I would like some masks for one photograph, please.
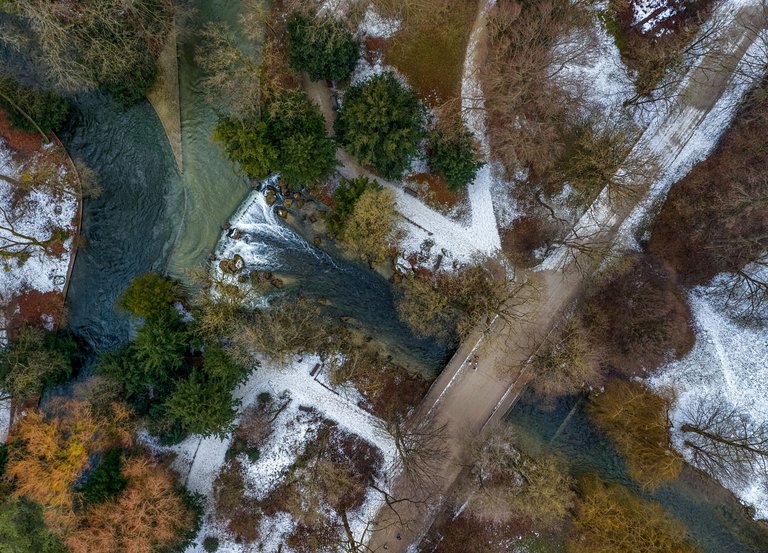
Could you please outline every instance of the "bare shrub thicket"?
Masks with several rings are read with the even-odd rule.
[[[297,521],[297,527],[285,541],[292,549],[302,553],[313,553],[317,551],[366,551],[362,537],[354,534],[352,526],[354,511],[362,505],[369,485],[377,479],[383,463],[381,455],[375,448],[360,438],[342,431],[329,421],[322,421],[316,433],[316,438],[307,445],[294,462],[287,478],[271,495],[262,502],[262,508],[268,513],[280,511],[287,512]]]
[[[609,31],[614,37],[623,61],[634,74],[636,95],[626,101],[626,104],[640,104],[653,101],[663,100],[674,92],[682,76],[687,69],[685,62],[692,54],[699,53],[708,47],[717,25],[706,25],[712,2],[708,0],[692,2],[681,0],[671,3],[675,12],[674,16],[663,19],[663,23],[646,32],[642,30],[643,25],[635,22],[633,7],[633,2],[626,0],[610,0],[606,16],[606,25]]]
[[[400,318],[419,336],[433,336],[447,341],[460,340],[477,328],[488,330],[497,317],[508,322],[523,317],[520,308],[526,295],[534,290],[531,282],[516,279],[498,259],[487,258],[476,264],[462,268],[457,272],[440,272],[424,275],[408,275],[399,282],[396,306]]]
[[[668,414],[671,402],[669,398],[658,395],[639,382],[611,381],[602,393],[593,397],[588,409],[589,417],[614,443],[616,447],[626,460],[630,476],[645,489],[654,489],[665,482],[676,478],[682,469],[682,457],[673,449],[670,439],[670,425]]]
[[[490,16],[488,27],[488,58],[482,69],[481,75],[488,114],[489,130],[494,156],[502,162],[509,176],[513,176],[520,166],[530,168],[534,174],[543,175],[552,169],[562,150],[564,133],[567,129],[574,100],[550,78],[549,69],[561,65],[554,48],[558,41],[576,28],[588,29],[590,18],[580,5],[566,0],[544,0],[539,2],[519,4],[510,0],[499,1]]]
[[[172,28],[173,5],[165,0],[92,0],[76,2],[50,2],[42,0],[11,0],[7,3],[27,21],[42,54],[42,62],[55,85],[64,91],[79,92],[92,89],[99,85],[129,89],[142,81],[151,81],[156,58]]]
[[[566,395],[583,389],[599,385],[604,377],[600,365],[601,356],[595,344],[591,343],[589,336],[577,317],[572,316],[560,327],[552,331],[530,361],[534,376],[532,386],[538,393],[548,396]]]
[[[471,450],[468,510],[475,517],[498,524],[506,522],[524,520],[533,530],[551,529],[566,520],[576,501],[572,480],[568,475],[564,465],[558,458],[547,454],[532,455],[521,448],[518,437],[510,426],[502,426],[488,433],[481,434],[472,441]]]
[[[601,344],[602,362],[609,369],[627,376],[639,375],[653,370],[672,357],[681,358],[692,348],[694,340],[690,311],[683,291],[677,284],[673,275],[668,272],[663,264],[648,256],[630,255],[618,262],[613,269],[587,297],[579,307],[579,315],[593,342]]]
[[[704,284],[721,272],[737,272],[751,262],[758,260],[768,248],[768,181],[763,170],[768,160],[768,152],[762,139],[768,130],[768,100],[758,90],[753,93],[745,108],[738,113],[733,125],[709,158],[693,167],[686,177],[673,186],[651,229],[650,251],[668,263],[677,273],[681,282],[686,285]]]

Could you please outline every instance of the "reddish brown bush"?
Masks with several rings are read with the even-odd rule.
[[[651,228],[650,251],[670,264],[684,285],[703,284],[721,272],[739,270],[768,249],[768,178],[765,174],[765,167],[768,162],[768,147],[764,139],[768,131],[768,100],[759,101],[753,97],[751,103],[737,115],[736,120],[715,151],[708,159],[696,165],[686,177],[672,187],[666,202]]]
[[[80,519],[78,529],[69,536],[66,543],[72,553],[150,553],[178,544],[194,525],[194,514],[176,490],[174,480],[169,470],[144,458],[134,458],[127,461],[123,469],[123,474],[129,480],[126,489],[114,500],[99,504],[87,510]]]
[[[655,369],[670,357],[680,358],[689,351],[695,341],[691,323],[691,314],[684,295],[673,277],[660,262],[648,256],[632,256],[587,299],[580,310],[580,317],[590,336],[591,342],[601,345],[603,364],[624,375],[634,375]]]

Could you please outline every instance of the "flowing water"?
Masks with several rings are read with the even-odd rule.
[[[60,136],[74,158],[80,158],[97,171],[103,192],[99,198],[85,201],[83,231],[85,242],[78,255],[72,276],[69,297],[71,327],[100,351],[126,340],[130,329],[127,320],[114,310],[114,302],[133,277],[148,270],[166,271],[183,280],[191,270],[202,268],[222,232],[222,226],[252,188],[211,138],[216,119],[216,107],[207,100],[200,84],[202,74],[194,61],[195,30],[209,20],[235,21],[241,2],[232,0],[199,1],[189,28],[179,39],[182,136],[184,171],[179,176],[170,147],[152,108],[145,102],[125,110],[103,95],[94,94],[76,98],[73,115]],[[297,282],[296,292],[326,298],[338,314],[353,316],[387,344],[387,349],[413,367],[433,373],[441,367],[447,350],[436,343],[416,339],[397,318],[390,284],[373,272],[332,257],[308,243],[267,210],[263,224],[250,236],[266,252],[259,268],[278,272]]]
[[[563,397],[547,409],[542,408],[542,401],[527,391],[508,415],[507,421],[529,433],[547,449],[560,454],[565,459],[574,475],[595,474],[605,481],[630,487],[644,497],[658,501],[672,514],[684,523],[703,553],[765,553],[768,549],[768,527],[752,520],[735,498],[716,483],[687,467],[676,481],[663,485],[653,493],[644,494],[635,486],[629,477],[623,460],[613,448],[609,440],[592,426],[585,415],[583,397]]]

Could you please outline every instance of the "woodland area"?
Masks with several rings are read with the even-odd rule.
[[[30,70],[0,75],[0,103],[12,127],[50,139],[81,116],[84,95],[108,95],[122,114],[141,105],[158,74],[157,57],[172,34],[183,42],[198,75],[192,92],[205,97],[211,117],[210,155],[222,156],[269,215],[213,222],[222,237],[204,267],[175,279],[160,261],[124,283],[114,308],[129,329],[121,345],[102,351],[68,328],[64,306],[53,323],[41,315],[2,322],[6,344],[0,349],[0,400],[10,406],[8,439],[0,448],[0,551],[19,553],[170,553],[181,552],[372,553],[378,535],[401,532],[377,526],[384,512],[424,538],[411,550],[426,553],[620,552],[683,553],[706,551],[694,526],[676,515],[660,493],[694,477],[708,483],[744,483],[768,470],[768,426],[740,408],[705,399],[685,405],[682,424],[675,424],[676,391],[648,383],[662,368],[689,355],[699,338],[689,298],[695,287],[717,286],[738,324],[765,325],[768,320],[768,181],[765,176],[768,109],[765,80],[751,86],[715,147],[650,208],[629,247],[618,250],[617,229],[602,228],[586,238],[577,232],[593,206],[629,212],[660,178],[660,162],[636,146],[653,119],[679,99],[692,58],[716,47],[715,3],[671,0],[638,17],[639,1],[501,0],[491,3],[443,0],[359,0],[346,3],[244,0],[235,19],[199,19],[199,9],[171,0],[0,0],[0,43]],[[436,415],[440,376],[414,367],[384,332],[377,333],[286,271],[263,269],[250,255],[256,229],[272,225],[274,241],[287,236],[340,271],[362,271],[386,289],[385,306],[409,337],[441,353],[458,378],[510,379],[543,412],[573,400],[553,436],[543,437],[511,416],[475,431],[457,430]],[[530,306],[546,306],[547,278],[569,271],[577,284],[528,345],[524,364],[487,367],[481,342],[541,314]],[[552,444],[573,418],[606,441],[618,479],[594,465],[578,466]],[[501,247],[464,256],[448,249],[421,222],[439,221],[449,239],[472,230],[478,213],[486,217]],[[601,104],[590,99],[591,82],[572,67],[595,67],[608,50],[631,88]],[[19,191],[43,189],[56,168],[44,167],[0,176]],[[76,160],[79,199],[99,197],[98,175]],[[561,250],[570,256],[561,268],[545,264]],[[739,512],[766,541],[768,530]],[[446,461],[460,476],[443,483]],[[53,233],[44,250],[65,241]],[[737,504],[729,494],[718,506]]]

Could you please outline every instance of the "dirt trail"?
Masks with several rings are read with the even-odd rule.
[[[557,269],[522,275],[533,284],[525,290],[520,320],[509,322],[498,319],[489,332],[472,337],[465,342],[434,384],[415,413],[414,421],[430,415],[446,426],[445,443],[448,453],[435,463],[436,483],[432,489],[425,489],[402,474],[393,485],[391,495],[395,498],[409,497],[416,500],[396,503],[395,510],[385,505],[380,512],[367,551],[404,553],[422,538],[463,469],[462,456],[468,441],[488,426],[498,423],[512,406],[530,379],[527,362],[557,325],[589,280],[594,263],[581,256],[581,271],[572,260],[580,256],[573,250],[562,250],[562,260]],[[740,59],[753,38],[735,17],[724,33],[728,40],[721,46],[734,52],[731,64],[721,66],[720,76],[706,77],[703,63],[692,71],[687,85],[680,93],[679,109],[674,110],[637,146],[648,150],[663,149],[664,162],[672,164],[725,91]],[[587,216],[595,230],[578,236],[582,246],[613,244],[621,224],[640,200],[615,205],[609,199]],[[752,7],[744,7],[741,15],[750,16]]]

